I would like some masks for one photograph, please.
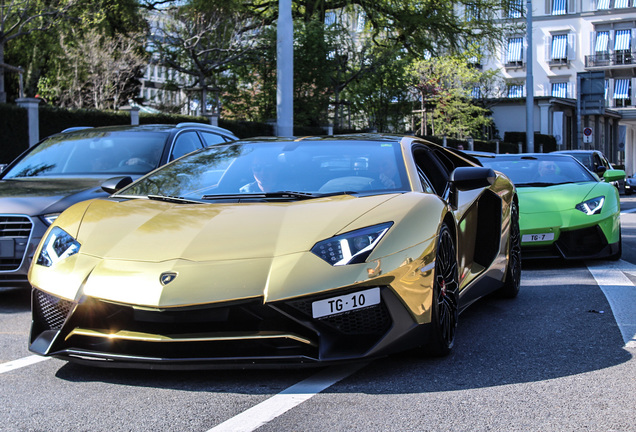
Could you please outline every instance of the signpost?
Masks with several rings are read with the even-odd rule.
[[[589,144],[593,143],[593,129],[589,127],[585,127],[583,130],[583,142],[587,144]]]

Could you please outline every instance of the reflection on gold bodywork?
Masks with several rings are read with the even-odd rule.
[[[166,335],[152,334],[129,331],[121,331],[111,332],[107,330],[75,328],[66,337],[66,341],[75,336],[82,336],[114,340],[140,341],[147,342],[202,342],[225,341],[235,341],[255,339],[291,339],[310,346],[316,346],[316,343],[308,339],[298,335],[277,332],[273,331],[251,332],[228,332],[221,334],[216,333],[207,335],[198,333],[195,335],[182,334],[178,335]]]

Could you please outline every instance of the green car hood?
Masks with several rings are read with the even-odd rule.
[[[518,187],[517,191],[520,198],[520,213],[527,214],[551,212],[561,212],[573,209],[578,204],[588,199],[600,196],[605,195],[603,187],[598,187],[603,183],[597,182],[586,182],[582,183],[572,183],[556,185],[545,187]]]

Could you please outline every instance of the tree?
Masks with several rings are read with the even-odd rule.
[[[201,91],[202,115],[206,114],[207,95],[210,90],[219,91],[218,84],[222,73],[228,70],[231,65],[239,62],[255,49],[260,38],[260,27],[250,14],[231,2],[210,2],[202,5],[190,4],[176,7],[166,12],[169,17],[156,35],[151,49],[157,53],[160,63],[182,74],[192,77],[197,86],[191,89]]]
[[[59,41],[65,54],[62,62],[66,67],[58,70],[58,74],[55,78],[56,86],[52,86],[47,79],[40,82],[40,89],[45,97],[58,101],[61,106],[79,108],[115,109],[124,104],[138,92],[134,84],[137,77],[141,76],[141,70],[146,64],[146,59],[141,53],[139,40],[143,37],[118,35],[111,37],[101,35],[94,31],[85,35],[82,39],[70,45],[64,37]]]
[[[53,103],[59,103],[58,96],[69,91],[68,85],[75,73],[75,65],[69,64],[68,54],[70,50],[76,51],[80,45],[87,46],[86,38],[93,38],[98,34],[110,39],[132,35],[139,39],[138,48],[138,55],[144,54],[143,42],[146,36],[138,36],[146,31],[147,25],[136,0],[94,0],[66,1],[65,8],[53,25],[44,32],[31,32],[13,40],[5,53],[10,62],[24,66],[25,74],[25,90],[26,94],[44,96]],[[89,48],[85,53],[90,54],[93,50]],[[64,40],[64,46],[59,42]]]
[[[468,64],[465,58],[459,57],[434,57],[427,60],[419,60],[412,65],[410,72],[412,78],[411,87],[418,98],[422,112],[422,121],[424,125],[421,130],[422,135],[427,135],[426,120],[426,112],[429,108],[432,113],[433,134],[464,138],[468,136],[482,136],[484,127],[492,123],[492,119],[488,117],[488,110],[480,105],[473,103],[473,93],[480,83],[485,84],[491,75],[483,73]]]
[[[63,14],[73,5],[73,1],[59,0],[53,0],[48,2],[25,0],[0,0],[0,103],[6,103],[5,78],[5,51],[8,43],[19,38],[30,34],[34,32],[39,32],[50,29]]]

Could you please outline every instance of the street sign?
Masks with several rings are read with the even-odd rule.
[[[583,142],[586,143],[592,143],[593,131],[593,129],[589,127],[585,127],[583,130]]]

